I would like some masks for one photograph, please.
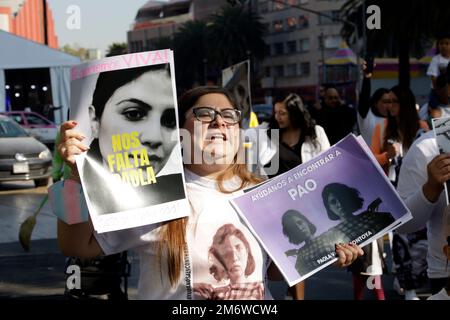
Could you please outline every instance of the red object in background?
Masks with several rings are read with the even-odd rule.
[[[22,111],[12,111],[10,112],[0,113],[7,116],[13,120],[21,126],[30,134],[45,144],[51,145],[55,142],[57,131],[57,126],[52,122],[43,116],[39,114],[34,112]]]
[[[5,14],[9,16],[9,32],[14,34],[39,43],[45,44],[44,25],[44,17],[43,13],[44,7],[42,0],[25,0],[22,6],[18,10],[16,14],[12,11],[10,7],[0,7],[0,15]],[[55,33],[55,29],[53,15],[48,3],[47,4],[47,26],[48,46],[57,49],[58,47],[58,39]]]

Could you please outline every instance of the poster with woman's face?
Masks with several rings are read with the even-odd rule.
[[[337,144],[313,159],[232,200],[232,204],[274,261],[291,286],[315,273],[336,261],[336,244],[353,242],[358,245],[363,246],[382,236],[394,228],[411,219],[411,215],[382,170],[366,146],[353,135],[349,135]]]
[[[91,148],[76,159],[84,193],[96,232],[104,232],[135,227],[173,219],[188,215],[189,210],[185,194],[182,162],[179,138],[175,84],[172,51],[163,50],[112,57],[75,67],[72,72],[70,117],[79,123],[77,129],[86,137],[83,142]]]
[[[230,91],[234,98],[239,109],[242,113],[242,127],[246,130],[249,126],[250,121],[251,105],[250,75],[250,61],[246,60],[223,70],[222,71],[222,86],[226,88]]]

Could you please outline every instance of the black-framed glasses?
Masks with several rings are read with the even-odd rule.
[[[209,123],[215,120],[218,115],[220,115],[224,122],[231,125],[237,124],[241,118],[241,111],[236,109],[231,108],[218,111],[213,108],[209,107],[198,107],[193,109],[193,112],[197,120],[202,122]]]

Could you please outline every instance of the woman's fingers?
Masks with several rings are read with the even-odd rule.
[[[85,145],[82,141],[86,138],[82,133],[73,129],[77,126],[77,122],[73,121],[67,121],[62,124],[60,129],[61,141],[58,145],[57,149],[62,159],[66,163],[70,166],[72,170],[76,170],[75,160],[75,156],[89,150],[89,147]]]
[[[74,138],[80,141],[84,140],[86,137],[80,132],[73,129],[77,126],[77,122],[73,121],[67,121],[62,124],[60,129],[61,141],[62,142],[64,142],[72,138]]]
[[[72,162],[69,158],[74,155],[78,155],[90,149],[82,143],[75,139],[72,139],[58,145],[58,151],[63,161],[68,162]]]
[[[346,257],[345,253],[342,246],[340,245],[336,245],[336,252],[338,255],[338,257],[337,266],[342,267],[345,265]]]
[[[82,142],[76,138],[71,138],[67,140],[62,144],[66,147],[76,147],[82,151],[84,152],[85,151],[89,150],[89,147],[87,146]]]
[[[358,246],[354,244],[350,243],[351,244],[342,244],[336,245],[336,252],[338,255],[338,266],[343,267],[349,266],[351,264],[360,256],[364,254],[363,250]]]
[[[359,246],[355,244],[351,243],[350,244],[351,246],[356,249],[357,253],[357,257],[365,255],[364,254],[364,253],[363,249]]]
[[[350,248],[348,244],[343,244],[341,247],[345,255],[345,259],[344,266],[347,266],[353,262],[355,258],[354,259],[355,255],[351,248]]]

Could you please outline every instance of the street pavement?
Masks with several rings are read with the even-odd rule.
[[[19,225],[36,210],[46,193],[46,187],[34,188],[33,182],[16,182],[14,183],[0,183],[0,298],[27,299],[64,299],[65,277],[65,258],[58,250],[56,239],[56,218],[52,214],[50,206],[46,203],[38,217],[33,234],[29,253],[23,250],[18,240]],[[351,274],[344,269],[338,269],[334,267],[328,267],[306,280],[306,300],[322,300],[326,299],[341,300],[352,300],[352,287]],[[139,267],[139,260],[137,255],[130,253],[129,257],[132,265],[129,281],[129,298],[136,298]],[[392,289],[393,277],[388,275],[383,277],[383,283],[387,299],[395,300],[404,299]],[[286,287],[283,282],[270,282],[269,286],[275,299],[284,299]],[[367,290],[366,299],[374,300],[373,294]]]

